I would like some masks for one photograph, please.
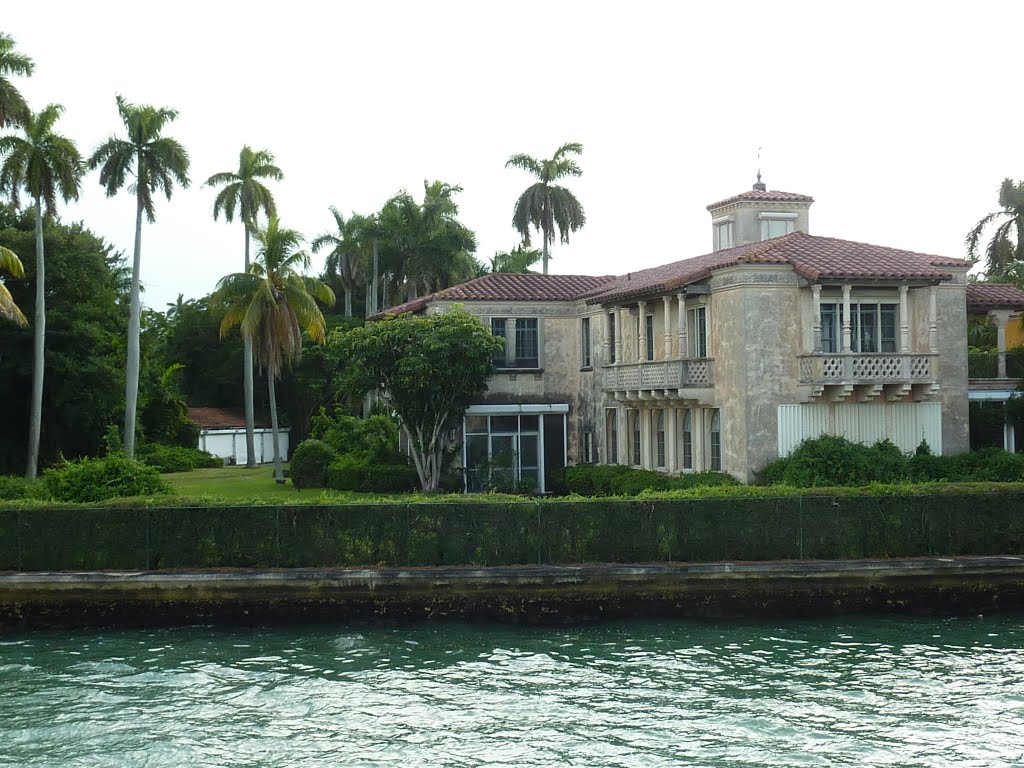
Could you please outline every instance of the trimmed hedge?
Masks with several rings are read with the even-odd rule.
[[[412,467],[404,464],[378,463],[368,456],[360,453],[349,453],[341,456],[327,468],[326,486],[334,490],[377,493],[406,493],[414,490],[418,482],[417,472]]]
[[[698,487],[731,486],[739,485],[738,481],[729,474],[711,471],[673,475],[619,465],[581,464],[560,468],[554,472],[552,492],[559,495],[572,494],[589,497],[634,496],[647,491],[679,490]]]
[[[211,454],[193,447],[174,446],[152,443],[141,445],[136,453],[138,460],[147,465],[155,468],[161,473],[185,472],[200,468],[215,468],[224,466],[223,460]]]
[[[327,472],[328,466],[338,458],[338,453],[333,447],[322,441],[315,439],[307,439],[298,445],[294,450],[290,464],[290,471],[289,475],[293,485],[298,489],[307,488],[326,488]]]
[[[172,489],[159,475],[157,469],[132,459],[121,453],[116,453],[100,458],[86,458],[73,462],[66,461],[44,472],[41,481],[49,497],[55,501],[78,502],[95,502],[120,497],[146,496],[171,493]]]
[[[821,559],[1024,554],[1024,492],[910,494],[889,488],[887,493],[653,500],[569,500],[492,503],[471,502],[329,506],[82,508],[0,509],[0,570],[136,569],[147,568],[394,566],[474,565],[492,566],[537,563],[626,562]]]

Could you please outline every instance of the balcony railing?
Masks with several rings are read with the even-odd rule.
[[[971,348],[968,353],[968,367],[969,377],[973,379],[994,379],[998,377],[999,361],[1000,354],[1005,356],[1006,378],[1015,379],[1024,378],[1024,349],[1016,348],[1000,353],[993,349],[985,349]]]
[[[698,359],[651,361],[604,366],[604,391],[617,391],[669,389],[709,387],[713,386],[713,359],[707,358]]]
[[[799,361],[799,375],[801,383],[828,384],[875,384],[898,383],[926,383],[935,381],[935,366],[936,354],[920,353],[897,353],[863,354],[857,353],[831,354],[802,355]]]

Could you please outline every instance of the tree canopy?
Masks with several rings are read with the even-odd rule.
[[[1017,275],[1024,264],[1024,182],[1018,182],[1006,177],[1000,186],[998,197],[999,210],[985,215],[969,232],[965,241],[969,257],[976,260],[979,256],[979,247],[986,231],[991,229],[991,236],[984,248],[985,266],[989,275],[1010,278],[1015,271]]]
[[[462,310],[422,316],[405,315],[389,317],[349,331],[340,338],[340,345],[352,363],[353,386],[364,391],[376,391],[382,402],[396,414],[409,444],[413,460],[423,491],[437,492],[441,476],[444,450],[450,447],[449,431],[457,426],[466,409],[486,388],[487,379],[493,372],[492,357],[503,348],[504,341],[493,336],[478,318]]]
[[[23,96],[10,79],[9,75],[30,76],[34,70],[34,64],[31,58],[15,50],[15,41],[10,35],[0,32],[0,129],[10,124],[19,125],[29,116],[30,110]]]

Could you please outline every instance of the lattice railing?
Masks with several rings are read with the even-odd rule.
[[[702,359],[655,361],[604,366],[604,390],[609,391],[675,389],[685,387],[713,387],[713,360],[706,358]]]
[[[822,354],[801,356],[799,363],[800,381],[805,383],[846,384],[875,383],[923,382],[934,380],[934,354],[865,354],[849,353],[845,354]]]

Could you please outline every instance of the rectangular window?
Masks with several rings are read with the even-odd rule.
[[[665,419],[665,410],[657,410],[655,413],[655,451],[656,467],[661,468],[665,468],[666,464],[666,442]]]
[[[690,358],[704,358],[708,357],[707,340],[707,316],[706,307],[700,306],[688,310],[688,352]]]
[[[682,468],[685,470],[693,470],[693,438],[692,411],[688,409],[683,412],[681,436],[682,434]]]
[[[647,314],[645,320],[645,332],[646,360],[649,361],[654,361],[654,316],[651,314]]]
[[[539,450],[539,420],[537,416],[519,415],[505,415],[467,414],[464,418],[465,444],[465,475],[467,491],[474,492],[493,490],[511,490],[525,485],[535,489],[540,489],[541,456]]]
[[[714,229],[714,250],[716,251],[733,247],[734,242],[733,233],[733,221],[726,221],[715,224]]]
[[[518,318],[516,322],[515,335],[515,346],[516,366],[524,368],[539,368],[539,341],[538,318]]]
[[[616,409],[606,409],[606,446],[607,464],[618,464],[617,444],[618,440],[617,433],[617,413]]]
[[[898,303],[857,302],[853,300],[850,305],[851,313],[851,351],[859,353],[895,353],[897,349]],[[822,351],[826,353],[839,353],[842,349],[842,335],[843,303],[821,304],[821,319]]]
[[[590,317],[585,317],[581,319],[581,364],[583,368],[590,368],[592,364],[591,353],[591,344],[590,321]]]
[[[722,467],[721,446],[721,434],[720,411],[717,409],[713,409],[711,418],[709,439],[710,451],[710,469],[713,471],[721,471]]]
[[[583,432],[582,447],[582,459],[583,463],[593,463],[594,459],[593,454],[593,434],[590,430],[586,430]]]
[[[821,304],[821,344],[823,353],[838,353],[841,349],[841,316],[842,306],[835,304]]]
[[[795,217],[775,218],[765,216],[761,218],[761,240],[767,240],[789,234],[795,231]]]
[[[608,316],[609,354],[609,363],[613,365],[616,361],[616,317],[614,313],[610,313]]]
[[[641,462],[641,437],[640,410],[629,410],[629,421],[631,428],[631,452],[630,461],[632,466],[640,466]]]
[[[506,318],[501,318],[491,317],[490,322],[492,335],[506,341]],[[495,353],[492,359],[492,364],[497,368],[503,368],[507,367],[506,348],[504,348],[500,351]]]

